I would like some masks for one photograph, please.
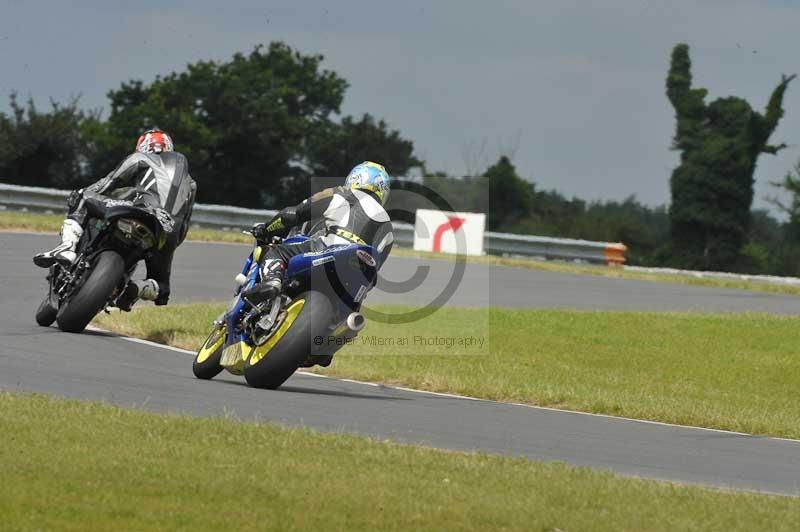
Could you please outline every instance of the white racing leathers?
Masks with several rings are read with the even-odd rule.
[[[265,277],[275,276],[279,269],[273,261],[280,261],[284,267],[292,256],[311,251],[317,251],[336,244],[354,243],[373,246],[381,256],[380,267],[389,255],[393,244],[392,225],[388,214],[381,204],[371,193],[342,187],[335,187],[319,192],[295,207],[284,209],[270,222],[269,227],[276,228],[275,233],[288,232],[289,228],[303,224],[314,227],[314,235],[312,239],[301,244],[273,246],[262,258]],[[319,226],[324,225],[324,230]]]

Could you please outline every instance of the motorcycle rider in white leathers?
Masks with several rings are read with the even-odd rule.
[[[393,244],[393,236],[390,218],[383,206],[388,198],[390,187],[390,177],[382,165],[368,161],[355,166],[348,175],[343,186],[326,189],[312,196],[296,206],[283,209],[269,222],[254,225],[252,232],[259,241],[268,243],[273,236],[286,236],[291,228],[312,220],[324,220],[324,231],[304,242],[295,244],[280,244],[272,246],[261,256],[262,281],[243,294],[251,301],[258,302],[269,299],[281,291],[286,266],[291,257],[309,252],[321,251],[330,246],[338,244],[352,244],[371,245],[380,255],[380,267],[389,255]]]

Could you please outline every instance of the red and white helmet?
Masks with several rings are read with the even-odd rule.
[[[136,146],[136,151],[143,153],[155,153],[170,152],[174,151],[173,142],[169,135],[159,129],[151,129],[142,134],[137,141]]]

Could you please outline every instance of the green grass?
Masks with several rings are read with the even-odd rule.
[[[555,463],[536,463],[521,459],[441,451],[341,435],[333,435],[219,418],[202,419],[148,413],[101,404],[52,399],[44,396],[0,393],[0,479],[0,509],[3,530],[454,530],[794,530],[800,519],[800,502],[794,498],[732,492],[619,477],[609,473]]]
[[[720,279],[700,278],[677,275],[627,271],[622,268],[531,259],[493,256],[471,256],[466,258],[467,263],[473,263],[522,268],[544,271],[656,282],[662,282],[744,290],[800,296],[800,286],[770,284],[761,282],[730,279]],[[48,232],[58,232],[63,220],[61,216],[0,211],[0,230],[18,230]],[[250,236],[234,231],[192,228],[186,238],[195,241],[252,244],[253,240]],[[453,255],[431,253],[396,247],[392,252],[392,256],[436,260],[456,260]]]
[[[11,211],[0,211],[0,229],[7,230],[18,230],[42,232],[58,232],[64,219],[64,215],[27,213]]]
[[[800,346],[800,318],[755,314],[640,313],[448,308],[417,322],[402,325],[371,322],[354,343],[337,354],[331,367],[318,370],[325,374],[491,399],[760,434],[800,438]],[[131,313],[99,317],[98,325],[122,333],[195,350],[205,338],[212,319],[224,310],[221,304],[192,304],[161,308],[141,306]],[[422,347],[414,344],[414,336],[471,337],[488,339],[488,346]],[[408,345],[371,345],[370,338],[409,339]],[[396,313],[400,308],[384,306],[377,309]]]
[[[62,215],[17,212],[13,211],[0,211],[0,230],[12,231],[17,230],[51,233],[56,233],[60,230],[63,220]],[[191,240],[214,242],[225,242],[250,244],[254,241],[249,235],[245,235],[240,232],[192,228],[187,237]]]

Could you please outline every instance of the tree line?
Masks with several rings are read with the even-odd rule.
[[[685,267],[685,257],[676,255],[672,241],[670,209],[665,205],[655,207],[644,205],[632,195],[620,201],[586,201],[576,197],[568,198],[555,190],[538,190],[535,184],[522,179],[507,155],[502,157],[480,177],[457,178],[441,175],[424,178],[424,183],[440,195],[452,199],[453,208],[461,211],[486,212],[488,229],[494,231],[626,243],[628,264],[646,266]],[[764,209],[750,211],[748,227],[735,263],[706,268],[741,273],[800,276],[800,161],[796,168],[775,185],[791,192],[789,203],[773,200],[789,217],[783,223]]]
[[[340,111],[349,83],[339,75],[322,67],[323,56],[303,54],[278,41],[224,61],[200,61],[148,83],[133,79],[108,92],[108,114],[80,109],[77,98],[64,104],[52,101],[45,111],[11,94],[10,113],[0,113],[0,180],[31,186],[78,188],[102,177],[133,149],[136,138],[145,128],[160,127],[172,134],[178,149],[187,155],[198,189],[198,202],[270,208],[296,203],[311,193],[313,176],[343,176],[355,163],[369,159],[383,162],[394,176],[415,173],[424,177],[397,187],[436,192],[452,209],[487,213],[488,230],[606,241],[623,241],[629,248],[628,263],[788,275],[800,275],[800,163],[774,185],[791,196],[789,203],[771,200],[789,219],[781,223],[765,211],[751,211],[754,167],[760,154],[775,154],[786,146],[768,141],[783,115],[782,98],[794,76],[784,76],[774,90],[763,114],[753,110],[747,101],[736,97],[720,98],[706,105],[707,90],[693,87],[688,45],[680,44],[673,49],[666,81],[667,96],[676,111],[676,130],[672,146],[682,157],[671,178],[671,206],[648,207],[632,196],[622,201],[589,202],[538,189],[535,184],[520,177],[510,157],[504,155],[477,176],[457,177],[430,171],[415,153],[413,142],[372,114],[341,116]],[[392,194],[388,208],[399,219],[408,219],[418,205],[406,195]]]
[[[413,154],[413,144],[372,114],[337,118],[348,84],[340,75],[321,67],[322,55],[304,55],[277,41],[267,47],[257,46],[248,54],[237,53],[227,62],[201,61],[188,65],[184,72],[175,72],[148,83],[134,79],[109,92],[109,116],[81,110],[76,99],[64,105],[52,102],[49,111],[41,112],[30,99],[23,104],[12,94],[10,114],[0,114],[0,176],[9,183],[66,188],[80,187],[104,175],[132,150],[141,131],[158,126],[171,134],[179,150],[186,155],[198,187],[198,202],[256,207],[274,207],[296,202],[308,195],[310,176],[343,176],[356,163],[369,158],[381,161],[399,176],[422,164]]]

